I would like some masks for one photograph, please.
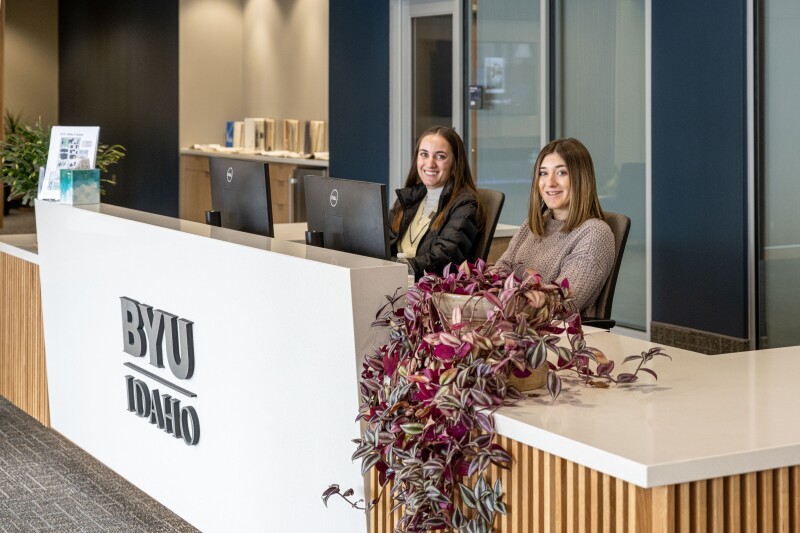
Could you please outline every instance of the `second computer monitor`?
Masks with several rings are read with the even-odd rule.
[[[212,209],[220,213],[221,227],[272,237],[274,237],[268,163],[229,158],[209,157],[212,200]]]
[[[309,230],[322,232],[325,248],[383,259],[390,259],[390,250],[387,217],[387,205],[386,188],[384,184],[317,176],[305,175],[306,216]]]

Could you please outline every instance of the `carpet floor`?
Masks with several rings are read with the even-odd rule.
[[[19,532],[121,532],[193,532],[197,530],[56,432],[44,427],[0,395],[0,533]]]

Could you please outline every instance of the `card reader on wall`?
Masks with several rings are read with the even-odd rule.
[[[469,109],[483,109],[483,86],[479,85],[469,85]]]

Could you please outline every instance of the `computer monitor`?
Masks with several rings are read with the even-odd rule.
[[[387,212],[386,188],[384,184],[310,175],[304,176],[307,223],[309,230],[322,232],[325,248],[383,259],[390,259],[390,251]]]
[[[220,212],[221,227],[272,237],[274,237],[268,164],[263,162],[219,157],[209,157],[211,186],[212,210]]]

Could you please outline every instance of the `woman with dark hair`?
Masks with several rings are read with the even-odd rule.
[[[473,258],[478,236],[483,229],[484,215],[470,169],[462,140],[454,129],[446,126],[435,126],[424,132],[420,137],[414,152],[415,160],[412,164],[403,188],[396,191],[397,199],[389,215],[393,254],[403,252],[418,279],[426,272],[441,274],[444,267],[451,262],[457,264]]]
[[[614,237],[601,208],[597,194],[593,162],[587,148],[577,138],[556,139],[545,146],[538,155],[533,171],[528,218],[511,240],[508,248],[494,267],[512,271],[522,279],[530,271],[538,272],[545,282],[568,280],[570,288],[568,307],[584,316],[595,316],[597,298],[612,269],[615,258]]]

